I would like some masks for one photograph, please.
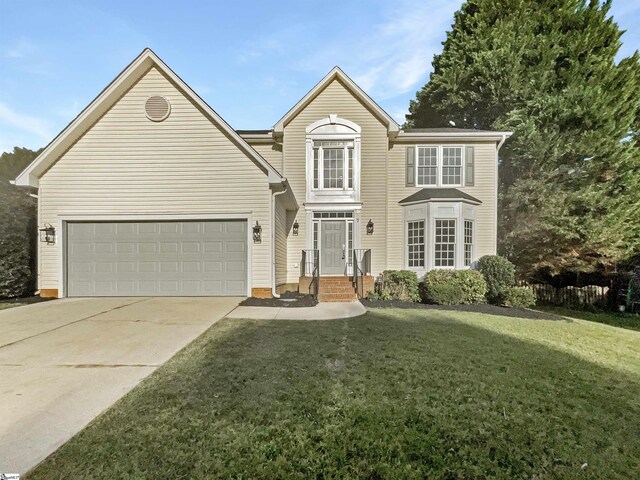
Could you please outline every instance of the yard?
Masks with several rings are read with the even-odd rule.
[[[34,470],[27,478],[417,478],[640,478],[640,332],[580,320],[568,321],[534,320],[473,313],[424,310],[376,309],[356,319],[313,322],[222,320]]]

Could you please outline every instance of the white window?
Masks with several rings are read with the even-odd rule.
[[[462,186],[463,158],[463,146],[416,146],[417,161],[415,162],[416,174],[416,186],[426,187],[431,186]]]
[[[425,238],[424,229],[425,221],[413,221],[407,223],[407,253],[408,267],[415,267],[424,268],[425,264]]]
[[[314,141],[313,146],[313,188],[318,189],[353,189],[353,155],[354,143],[342,141]]]
[[[417,178],[418,185],[437,185],[438,169],[438,147],[418,147]]]
[[[442,185],[461,185],[462,169],[462,147],[442,147]]]
[[[473,254],[473,232],[474,222],[469,220],[464,220],[464,266],[470,266],[472,262]]]
[[[456,219],[435,219],[435,242],[434,263],[435,267],[455,267],[455,257],[456,245],[455,241],[456,237]]]

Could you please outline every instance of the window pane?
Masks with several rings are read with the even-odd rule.
[[[464,225],[464,266],[470,266],[472,262],[473,246],[473,222],[471,221],[465,220]]]
[[[424,246],[424,221],[418,221],[414,222],[407,222],[408,266],[411,267],[424,267],[425,263]]]
[[[461,185],[462,160],[462,147],[443,147],[442,172],[442,185]]]
[[[351,189],[353,188],[353,147],[349,147],[348,150],[348,188]]]
[[[318,230],[319,222],[313,222],[313,249],[316,250],[318,249]]]
[[[318,168],[319,150],[316,146],[313,150],[314,159],[313,168],[313,188],[318,188]]]
[[[324,177],[323,184],[323,188],[343,188],[344,156],[344,148],[323,148],[323,173]]]
[[[417,163],[418,167],[417,181],[418,185],[436,185],[437,181],[437,147],[418,147],[418,161]]]
[[[453,219],[449,219],[441,220],[439,219],[435,221],[435,250],[434,263],[436,267],[455,267],[455,251],[456,221]]]

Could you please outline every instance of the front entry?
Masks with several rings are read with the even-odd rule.
[[[330,221],[325,221],[320,222],[321,229],[320,273],[323,275],[344,275],[346,268],[346,253],[347,245],[345,245],[346,235],[346,222],[342,220]]]

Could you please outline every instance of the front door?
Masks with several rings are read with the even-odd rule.
[[[346,268],[345,251],[346,247],[345,243],[346,237],[346,221],[338,220],[340,221],[321,221],[321,232],[320,273],[324,275],[344,275]]]

